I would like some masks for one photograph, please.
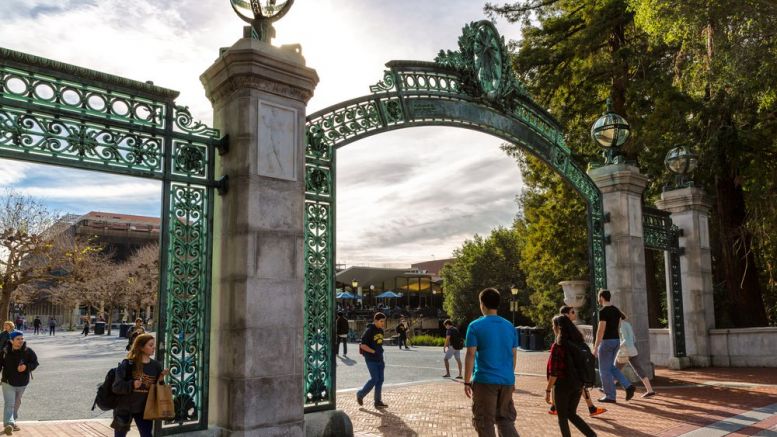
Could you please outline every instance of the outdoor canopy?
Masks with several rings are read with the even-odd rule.
[[[386,291],[376,296],[376,298],[397,298],[401,297],[401,296],[389,290],[390,291]]]
[[[336,296],[337,299],[356,299],[356,297],[352,294],[348,292],[340,292],[342,293],[338,293]]]

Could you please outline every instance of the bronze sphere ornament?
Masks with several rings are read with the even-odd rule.
[[[604,149],[605,165],[623,163],[623,158],[620,154],[620,147],[626,143],[631,133],[629,123],[621,116],[613,111],[611,99],[607,98],[607,110],[593,125],[591,131],[592,138]]]
[[[245,28],[244,37],[249,37],[269,43],[275,36],[275,32],[272,23],[283,17],[288,11],[293,4],[295,0],[289,0],[278,3],[276,0],[230,0],[231,5],[236,14],[244,21],[251,25]]]
[[[693,183],[689,176],[698,166],[698,156],[693,152],[689,146],[683,145],[671,149],[667,154],[664,161],[666,168],[675,175],[674,180],[674,186],[667,186],[664,190],[692,187]]]

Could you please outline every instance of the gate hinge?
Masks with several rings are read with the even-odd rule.
[[[605,245],[607,245],[611,244],[611,236],[609,235],[605,235],[604,237],[604,241]]]
[[[229,135],[226,135],[220,139],[215,145],[220,156],[228,153],[229,151]]]
[[[215,186],[219,195],[223,196],[224,195],[228,192],[229,188],[229,179],[228,175],[224,175],[216,181]]]

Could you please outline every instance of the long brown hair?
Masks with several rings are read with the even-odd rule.
[[[135,339],[129,352],[126,358],[134,363],[135,370],[137,374],[142,374],[143,369],[142,350],[150,340],[154,340],[154,336],[151,334],[139,334]]]
[[[558,315],[553,318],[552,322],[554,326],[559,328],[559,332],[556,338],[556,343],[560,345],[565,346],[567,342],[583,343],[584,339],[581,333],[569,318],[563,315]]]

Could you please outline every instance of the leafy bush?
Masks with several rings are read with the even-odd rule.
[[[415,346],[438,346],[442,347],[444,345],[445,339],[444,337],[438,337],[430,335],[418,335],[410,338],[410,343]]]

